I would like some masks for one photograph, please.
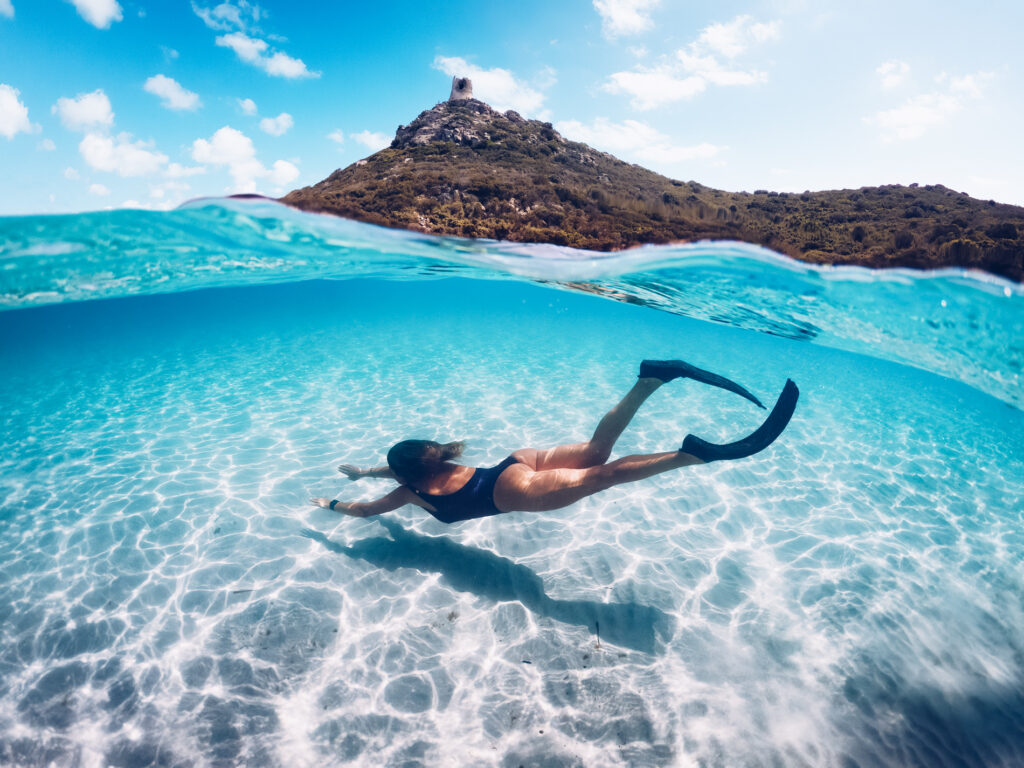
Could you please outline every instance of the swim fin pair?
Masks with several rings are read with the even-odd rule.
[[[800,391],[792,380],[788,379],[785,386],[770,414],[759,428],[743,439],[727,444],[714,444],[693,435],[687,435],[680,450],[695,456],[705,462],[720,460],[745,458],[763,450],[778,438],[789,422],[794,412]],[[665,382],[678,378],[689,378],[736,393],[756,404],[759,408],[765,408],[758,398],[745,388],[727,378],[698,368],[680,360],[659,361],[645,360],[641,363],[639,376],[657,378]]]

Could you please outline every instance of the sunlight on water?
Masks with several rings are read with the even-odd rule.
[[[383,277],[390,279],[418,279],[455,276],[536,280],[652,306],[666,311],[903,362],[957,379],[1021,407],[1024,403],[1024,287],[983,273],[949,270],[933,272],[814,267],[747,244],[709,242],[679,246],[651,246],[613,254],[584,252],[556,246],[501,243],[429,236],[296,211],[269,201],[202,199],[173,212],[120,211],[79,215],[0,218],[0,308],[221,286],[324,278]]]
[[[0,312],[0,403],[5,451],[0,457],[0,765],[408,765],[685,766],[1020,765],[1024,760],[1024,507],[1024,414],[1019,409],[1022,293],[1017,286],[968,274],[918,275],[816,270],[746,246],[704,245],[579,258],[560,249],[435,239],[289,212],[272,205],[221,201],[167,214],[130,212],[0,220],[4,312]],[[312,494],[369,500],[389,490],[385,480],[344,481],[334,470],[339,461],[379,466],[388,445],[407,437],[468,440],[467,463],[493,465],[515,448],[583,440],[633,381],[643,357],[679,357],[735,378],[768,402],[789,375],[802,387],[801,403],[784,437],[757,458],[687,469],[607,491],[556,513],[510,514],[448,526],[410,508],[372,520],[350,519],[305,505]],[[615,454],[673,450],[688,431],[721,442],[750,431],[762,413],[730,393],[681,380],[658,390],[622,437]]]

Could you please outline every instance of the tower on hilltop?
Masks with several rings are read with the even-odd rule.
[[[469,99],[473,99],[472,81],[468,78],[462,78],[454,76],[452,80],[451,95],[450,93],[449,101]]]

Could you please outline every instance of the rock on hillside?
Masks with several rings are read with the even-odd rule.
[[[390,147],[337,171],[318,184],[288,193],[281,201],[301,209],[334,214],[372,223],[432,233],[558,244],[598,250],[614,250],[642,244],[717,238],[753,242],[813,263],[930,268],[957,266],[984,269],[1020,282],[1024,277],[1024,208],[978,200],[938,185],[887,186],[796,194],[764,191],[733,193],[668,178],[561,136],[549,123],[525,119],[513,111],[500,113],[481,101],[463,96],[426,110],[407,126],[400,126]]]

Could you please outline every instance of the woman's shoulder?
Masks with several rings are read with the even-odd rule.
[[[413,504],[419,506],[423,506],[423,501],[419,494],[422,492],[417,490],[408,485],[401,485],[393,491],[397,499],[407,504]]]

